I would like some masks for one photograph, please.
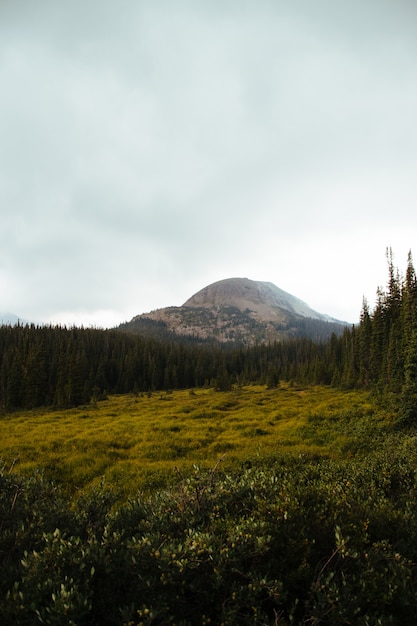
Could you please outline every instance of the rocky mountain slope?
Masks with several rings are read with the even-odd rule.
[[[303,301],[280,289],[272,283],[252,280],[245,278],[230,278],[212,284],[204,288],[194,295],[184,303],[183,307],[192,307],[221,308],[225,306],[234,306],[241,311],[249,311],[259,319],[270,320],[275,318],[281,321],[289,313],[316,319],[328,319],[327,317],[313,310]]]
[[[255,281],[244,278],[231,278],[216,282],[200,290],[179,307],[167,307],[137,316],[119,327],[122,330],[163,337],[191,339],[197,341],[235,342],[247,345],[272,341],[279,341],[294,337],[309,337],[318,341],[327,340],[332,333],[341,334],[346,325],[344,323],[312,310],[306,303],[269,282]]]

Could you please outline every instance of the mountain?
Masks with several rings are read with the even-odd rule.
[[[218,308],[234,306],[243,312],[248,310],[255,314],[260,319],[267,321],[276,318],[281,322],[287,313],[294,314],[309,318],[327,320],[327,317],[313,310],[303,301],[282,290],[270,282],[255,281],[244,278],[230,278],[212,284],[202,289],[185,302],[183,307],[197,307]]]
[[[163,338],[180,338],[199,342],[210,341],[239,343],[245,345],[278,341],[296,337],[309,337],[317,341],[326,341],[333,333],[340,335],[346,327],[345,323],[315,311],[300,299],[282,290],[270,282],[254,281],[247,278],[230,278],[213,283],[205,287],[191,297],[181,307],[167,307],[136,316],[131,321],[121,325],[118,329]]]
[[[0,312],[0,325],[14,325],[18,323],[19,321],[22,322],[22,319],[20,318],[16,315],[12,313],[8,312]]]

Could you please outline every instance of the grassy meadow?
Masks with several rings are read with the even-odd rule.
[[[262,386],[249,386],[226,392],[216,392],[212,388],[137,395],[110,396],[107,400],[67,410],[40,409],[7,414],[0,419],[0,457],[5,468],[13,467],[15,472],[26,474],[40,468],[45,476],[61,484],[71,493],[103,480],[126,497],[140,490],[148,491],[177,481],[195,465],[204,468],[214,467],[220,461],[223,468],[238,468],[259,461],[294,455],[320,456],[335,459],[349,458],[368,448],[389,423],[389,416],[378,412],[369,394],[363,391],[343,391],[327,387],[300,388],[283,385],[273,390]]]

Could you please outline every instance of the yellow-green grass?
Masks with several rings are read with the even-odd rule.
[[[203,389],[137,396],[111,396],[105,401],[68,410],[34,410],[4,415],[0,420],[0,457],[6,468],[13,465],[15,472],[27,473],[39,468],[49,477],[65,485],[71,493],[101,479],[126,495],[164,485],[187,473],[193,465],[211,468],[221,459],[222,468],[239,467],[246,463],[292,454],[310,454],[340,458],[357,452],[361,445],[369,441],[375,428],[384,426],[386,418],[379,416],[368,393],[355,391],[345,392],[331,388],[313,387],[301,390],[282,385],[276,389],[252,386],[225,392]]]

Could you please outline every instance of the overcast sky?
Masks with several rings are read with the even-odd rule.
[[[417,2],[410,0],[38,0],[0,0],[0,308],[31,321],[110,326],[157,308],[180,304],[209,283],[234,276],[269,281],[307,302],[313,309],[353,323],[358,320],[364,295],[373,307],[377,286],[387,284],[385,248],[392,245],[395,265],[405,271],[408,250],[417,251]]]

